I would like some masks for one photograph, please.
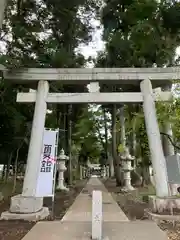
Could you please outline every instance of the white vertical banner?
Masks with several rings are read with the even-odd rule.
[[[55,180],[54,176],[56,173],[56,157],[57,152],[58,130],[49,130],[45,129],[44,132],[42,151],[40,162],[40,166],[38,180],[36,191],[36,197],[50,197],[54,196],[54,188]]]

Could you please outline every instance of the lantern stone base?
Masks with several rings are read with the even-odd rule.
[[[149,196],[149,207],[151,208],[152,212],[157,213],[162,213],[166,211],[171,211],[173,209],[180,209],[180,198],[178,197],[174,197],[176,196],[170,197],[160,198],[156,196]]]
[[[63,185],[58,185],[57,188],[57,190],[68,191],[69,191],[69,188],[68,188]]]
[[[132,171],[132,167],[131,169],[123,169],[124,171],[123,170],[124,181],[124,185],[122,189],[121,190],[126,192],[135,190],[133,186],[131,184],[131,173],[130,172]]]
[[[135,188],[131,185],[125,185],[127,186],[122,186],[124,187],[120,190],[126,192],[135,190]]]
[[[64,181],[64,170],[63,172],[61,171],[60,170],[59,175],[58,184],[56,188],[57,190],[68,191],[70,190],[65,186]]]
[[[49,211],[48,208],[43,208],[43,198],[39,197],[27,197],[20,195],[16,195],[11,198],[11,202],[9,211],[3,212],[1,215],[1,219],[7,220],[20,219],[31,221],[37,221],[45,218],[49,215]]]

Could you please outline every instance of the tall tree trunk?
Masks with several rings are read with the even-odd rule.
[[[2,27],[4,17],[4,13],[7,5],[7,1],[5,0],[1,0],[0,3],[0,30]]]
[[[66,154],[69,154],[69,147],[68,149],[69,144],[68,139],[69,135],[68,130],[69,132],[69,125],[68,110],[68,106],[65,106],[64,117],[64,142],[63,147]]]
[[[9,177],[9,173],[11,162],[12,162],[13,152],[11,152],[9,156],[9,157],[6,170],[5,177],[5,182],[7,182]]]
[[[113,158],[111,154],[108,154],[108,158],[109,168],[109,176],[110,178],[114,177],[115,173],[114,175],[115,170],[114,172],[114,166],[113,161],[114,163]]]
[[[137,146],[137,142],[135,129],[133,127],[132,140],[132,156],[136,157],[135,158],[133,162],[134,169],[136,169],[137,163],[137,153],[136,155],[137,150],[136,152]]]
[[[61,110],[60,105],[57,105],[56,108],[56,125],[59,129],[58,144],[58,149],[62,149],[63,146],[62,146],[64,131],[63,119],[62,108]]]
[[[5,164],[4,163],[3,168],[1,180],[3,181],[7,181],[5,180],[6,178],[6,174],[7,170],[5,169],[7,169],[7,165]]]
[[[120,160],[117,154],[117,150],[116,137],[116,111],[117,107],[116,109],[116,104],[114,104],[112,110],[112,153],[114,166],[116,181],[117,186],[122,186],[121,177],[120,164]]]
[[[97,128],[98,135],[102,146],[104,150],[106,149],[105,142],[104,144],[104,139],[101,133],[100,129],[101,127],[98,121],[96,121],[97,126],[96,130]]]
[[[72,148],[71,150],[72,146],[72,105],[69,105],[68,110],[68,151],[69,155],[68,168],[68,182],[70,186],[72,183],[72,172],[73,174],[72,167]]]
[[[14,166],[14,173],[13,182],[13,186],[12,193],[15,193],[16,189],[17,181],[17,176],[18,164],[19,152],[23,145],[26,137],[27,137],[28,132],[26,132],[24,139],[20,142],[19,146],[16,151],[16,156]]]
[[[149,166],[143,165],[142,168],[142,184],[143,188],[145,185],[149,185],[151,183],[150,176]]]
[[[13,185],[12,194],[14,194],[16,190],[17,180],[17,172],[18,166],[17,168],[18,164],[19,152],[22,146],[22,145],[17,149],[16,154],[16,156],[14,166],[14,172],[13,181]]]
[[[107,120],[106,111],[104,107],[103,111],[104,119],[104,123],[105,137],[105,147],[106,157],[106,161],[108,158],[108,133],[107,124]]]

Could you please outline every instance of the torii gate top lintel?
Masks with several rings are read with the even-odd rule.
[[[139,85],[139,81],[149,78],[152,82],[153,87],[159,87],[168,84],[172,80],[176,80],[180,79],[180,67],[172,67],[168,68],[57,68],[33,68],[21,69],[13,71],[4,71],[4,78],[9,81],[16,83],[31,84],[39,81],[40,80],[44,80],[53,81],[57,83],[64,84],[87,84],[94,81],[98,81],[101,84],[105,83],[107,84],[134,85]]]

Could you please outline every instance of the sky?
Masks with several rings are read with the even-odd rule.
[[[79,46],[79,51],[86,57],[84,58],[92,57],[96,57],[98,52],[104,50],[105,45],[104,44],[101,38],[102,33],[103,29],[99,27],[100,25],[100,21],[96,20],[93,19],[91,25],[96,29],[94,33],[93,34],[92,42],[91,42],[87,45],[83,45],[83,44]]]

